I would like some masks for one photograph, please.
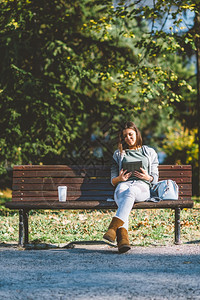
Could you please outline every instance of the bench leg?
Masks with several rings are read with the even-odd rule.
[[[176,245],[180,245],[181,244],[180,235],[181,231],[180,224],[180,213],[181,209],[179,208],[175,208],[175,243]]]
[[[18,245],[23,247],[24,233],[24,222],[23,209],[20,209],[19,212],[19,241]]]
[[[22,246],[25,246],[23,245],[28,243],[28,211],[21,209],[19,211],[19,242],[19,246],[24,247]]]
[[[29,212],[27,210],[23,210],[24,227],[24,244],[28,244],[29,240],[28,235],[28,220]]]

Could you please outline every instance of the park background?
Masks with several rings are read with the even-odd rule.
[[[51,1],[38,0],[30,1],[1,0],[0,5],[0,110],[0,183],[2,204],[9,198],[12,181],[12,166],[18,164],[109,164],[117,144],[118,127],[126,120],[133,120],[141,130],[144,143],[156,149],[161,164],[191,164],[193,168],[193,196],[197,196],[199,192],[199,64],[200,42],[200,1],[129,1],[87,0],[73,1],[57,0]],[[2,212],[3,236],[4,240],[16,239],[16,232],[15,228],[16,214],[10,212],[1,206]],[[93,215],[85,213],[74,215],[74,225],[70,227],[71,235],[79,234],[78,227],[82,221],[85,225],[81,234],[93,238],[99,234],[91,234],[89,218],[93,222]],[[196,231],[199,224],[196,210],[194,215],[185,216],[185,221]],[[138,215],[138,227],[142,236],[141,226],[150,225],[149,218],[145,213]],[[52,220],[59,222],[61,216],[64,232],[68,224],[65,214],[58,217],[56,212]],[[158,220],[158,224],[163,225],[171,212],[163,215],[163,220]],[[51,237],[46,238],[47,241],[54,241],[51,231]],[[161,238],[163,233],[160,225],[159,234]],[[101,224],[100,231],[107,226]],[[44,213],[44,220],[48,216]]]

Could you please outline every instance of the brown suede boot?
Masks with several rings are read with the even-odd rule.
[[[119,227],[123,225],[125,223],[122,220],[116,217],[113,217],[113,218],[109,226],[108,231],[104,234],[103,238],[111,242],[115,242],[116,236],[116,232],[118,228]]]
[[[119,228],[118,227],[117,234],[117,241],[118,249],[119,253],[124,253],[131,249],[131,247],[129,241],[128,234],[127,230],[123,227]]]

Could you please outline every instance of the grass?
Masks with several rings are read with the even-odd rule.
[[[102,240],[103,235],[115,213],[114,211],[76,210],[72,211],[54,210],[41,210],[37,211],[30,211],[29,218],[29,239],[31,243],[35,243],[66,244],[72,241],[97,241]],[[169,245],[174,243],[174,211],[169,209],[158,209],[156,210],[132,210],[130,217],[129,239],[132,245],[142,246]],[[13,210],[9,210],[4,207],[4,203],[10,199],[1,194],[0,201],[0,241],[6,243],[18,243],[18,238],[19,218],[18,211]],[[193,209],[184,209],[181,213],[181,238],[183,243],[192,242],[200,243],[200,199],[195,199],[195,205]]]

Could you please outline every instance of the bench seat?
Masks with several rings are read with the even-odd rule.
[[[116,202],[101,201],[95,200],[96,201],[88,200],[80,200],[72,201],[66,201],[65,203],[61,203],[61,202],[56,203],[52,201],[54,203],[46,203],[38,201],[33,202],[27,201],[22,203],[20,202],[11,202],[6,204],[6,207],[12,209],[29,209],[27,210],[36,209],[71,209],[73,210],[78,209],[116,209],[117,207],[118,206],[114,203]],[[161,201],[157,203],[153,202],[147,202],[135,203],[133,207],[133,209],[153,209],[158,208],[162,209],[169,208],[173,209],[174,208],[192,208],[194,204],[190,201],[186,200],[164,200],[166,201]]]

